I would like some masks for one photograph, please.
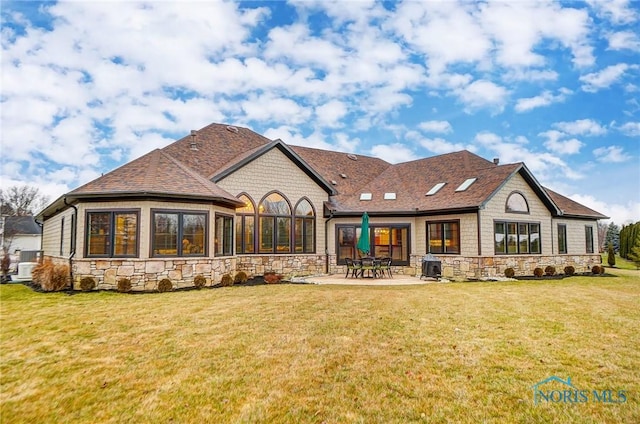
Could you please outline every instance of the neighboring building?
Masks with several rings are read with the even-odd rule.
[[[280,140],[272,141],[246,128],[212,124],[164,148],[153,151],[59,198],[37,216],[44,224],[43,253],[57,261],[70,261],[75,283],[85,276],[95,276],[99,288],[115,288],[119,278],[129,278],[137,290],[153,290],[161,278],[168,277],[177,287],[191,286],[195,276],[202,273],[210,283],[218,283],[222,275],[242,270],[257,276],[267,271],[300,275],[345,272],[345,258],[357,256],[356,246],[362,213],[369,212],[371,255],[392,257],[394,273],[420,275],[421,258],[429,252],[441,259],[443,276],[456,279],[502,276],[506,267],[513,267],[517,274],[532,274],[534,267],[573,265],[580,272],[601,261],[595,247],[598,220],[607,217],[541,186],[523,163],[501,165],[464,151],[397,164],[371,157],[288,145]]]
[[[41,248],[41,243],[42,229],[36,222],[33,216],[7,216],[3,217],[2,240],[0,244],[7,253],[9,253],[11,261],[10,271],[15,272],[17,268],[17,264],[24,259],[26,261],[36,259]]]

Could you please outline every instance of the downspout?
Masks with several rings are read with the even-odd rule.
[[[76,206],[67,202],[67,198],[65,196],[63,199],[65,205],[74,208],[74,214],[73,225],[71,229],[71,237],[73,248],[70,254],[68,259],[69,263],[69,268],[71,288],[72,292],[74,289],[74,282],[72,262],[73,257],[75,256],[77,243],[76,236],[77,238],[78,214],[78,210]]]
[[[333,218],[333,210],[330,209],[330,214],[329,218],[325,221],[325,273],[329,275],[329,261],[328,240],[328,224]]]

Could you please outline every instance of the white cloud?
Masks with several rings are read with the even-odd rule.
[[[640,51],[640,38],[636,32],[630,31],[621,31],[617,32],[611,33],[606,36],[609,45],[608,50],[623,50],[625,49],[635,51]]]
[[[428,121],[422,122],[417,126],[421,129],[426,132],[437,133],[444,133],[444,134],[452,132],[452,127],[448,121],[437,121]]]
[[[370,150],[370,154],[375,157],[382,159],[390,163],[400,163],[415,159],[416,155],[414,152],[405,145],[400,143],[395,143],[391,144],[382,144],[374,145]]]
[[[627,136],[632,137],[640,137],[640,122],[627,122],[618,128],[620,132]]]
[[[601,147],[593,150],[593,154],[595,155],[597,160],[601,162],[610,162],[617,163],[624,162],[630,159],[632,157],[624,152],[624,148],[620,146],[609,146],[607,147]]]
[[[551,91],[545,90],[541,95],[528,98],[522,98],[517,100],[515,107],[516,112],[525,112],[541,107],[548,106],[554,103],[563,102],[566,98],[565,94],[553,95]]]
[[[582,89],[587,92],[596,92],[602,89],[607,88],[621,80],[627,70],[637,68],[637,65],[629,65],[625,63],[618,64],[609,66],[598,72],[591,73],[580,77],[579,80],[583,82]]]
[[[593,195],[572,194],[567,197],[600,213],[611,218],[604,222],[613,222],[619,225],[634,223],[640,220],[640,202],[636,201],[629,201],[625,204],[613,204],[597,199]]]
[[[594,9],[599,16],[609,20],[614,24],[626,24],[634,22],[638,20],[638,12],[633,7],[630,0],[612,0],[608,1],[596,0],[586,0],[589,5]]]
[[[577,135],[598,136],[603,135],[607,133],[607,129],[603,127],[599,124],[593,120],[589,119],[584,119],[568,122],[558,122],[553,124],[553,127],[557,128],[566,133],[573,135]]]
[[[332,100],[316,108],[315,111],[317,122],[320,126],[334,127],[338,127],[342,126],[341,120],[347,113],[347,108],[344,102],[336,100]]]
[[[502,112],[509,92],[505,88],[487,80],[477,80],[463,88],[454,90],[458,97],[465,105],[465,112],[470,113],[479,109],[486,108],[495,113]]]
[[[441,154],[458,151],[465,150],[474,150],[473,147],[468,147],[460,143],[456,143],[450,142],[441,138],[423,138],[419,140],[419,144],[423,147],[432,152],[437,154]]]

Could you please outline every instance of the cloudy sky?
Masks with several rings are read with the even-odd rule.
[[[2,0],[1,186],[26,183],[37,186],[52,199],[137,157],[213,122],[246,126],[270,138],[282,138],[286,143],[376,156],[394,163],[466,149],[489,159],[499,156],[501,163],[524,162],[542,184],[608,215],[617,223],[640,220],[640,2],[622,0],[577,2],[517,1],[457,2],[452,0],[389,2],[353,1],[226,2],[110,1],[38,2]]]

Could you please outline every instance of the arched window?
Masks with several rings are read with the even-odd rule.
[[[273,192],[264,198],[258,207],[259,215],[259,232],[258,243],[259,253],[291,253],[291,227],[292,219],[291,208],[288,201],[279,193]]]
[[[506,209],[505,207],[506,212],[517,213],[529,213],[529,209],[528,204],[525,198],[521,193],[517,192],[512,192],[507,199],[506,204]]]
[[[244,207],[236,209],[236,253],[240,254],[251,253],[255,253],[255,209],[253,201],[248,196],[243,194],[237,198],[245,204]]]
[[[313,208],[310,202],[306,199],[300,200],[295,209],[294,245],[296,253],[311,253],[315,252],[315,216]]]

